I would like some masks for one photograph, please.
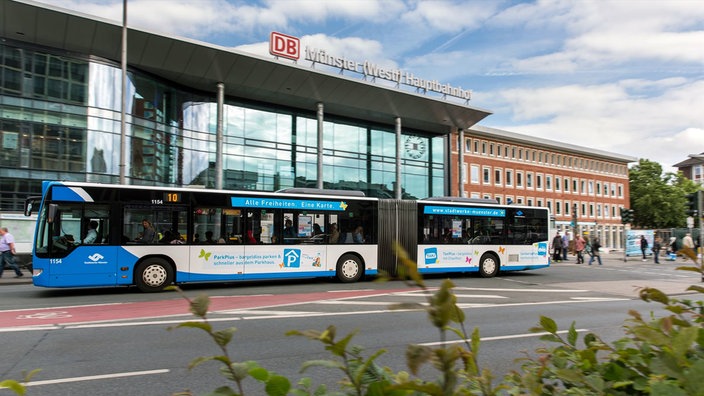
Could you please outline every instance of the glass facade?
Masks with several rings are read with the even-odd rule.
[[[90,59],[53,54],[45,49],[30,48],[7,41],[0,44],[0,210],[19,211],[26,196],[40,194],[42,180],[65,180],[118,183],[120,172],[121,112],[121,70],[119,65]],[[128,70],[125,177],[128,184],[147,185],[215,187],[217,108],[214,85],[212,93],[189,91],[178,85],[135,70]],[[317,121],[314,109],[304,112],[267,104],[228,100],[226,96],[223,117],[223,188],[269,191],[290,187],[314,187],[317,183]],[[371,196],[392,197],[395,183],[396,141],[394,126],[370,124],[362,120],[339,119],[326,115],[323,130],[323,179],[325,188],[361,190]],[[422,198],[446,194],[446,137],[405,129],[402,133],[401,179],[403,198]]]

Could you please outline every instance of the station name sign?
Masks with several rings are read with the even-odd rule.
[[[428,91],[434,92],[467,100],[471,100],[471,91],[434,80],[421,79],[410,72],[399,69],[384,68],[372,62],[365,60],[361,62],[354,60],[329,54],[326,50],[308,47],[308,45],[302,52],[299,38],[272,31],[270,38],[270,46],[269,51],[272,55],[297,61],[303,56],[305,60],[310,61],[314,64],[321,64],[340,69],[355,72],[367,77],[378,78],[394,82],[400,85],[404,85]]]

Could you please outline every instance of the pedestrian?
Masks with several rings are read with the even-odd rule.
[[[558,231],[552,241],[553,259],[556,263],[561,261],[561,259],[562,239],[560,235],[559,231]]]
[[[691,233],[686,233],[684,237],[682,239],[682,245],[683,249],[689,248],[690,249],[694,249],[695,245],[691,235]],[[685,260],[687,259],[687,255],[685,254],[684,253],[683,258]]]
[[[655,264],[659,264],[659,254],[661,247],[661,238],[657,235],[654,240],[653,246],[652,249],[654,258],[654,262]]]
[[[647,261],[646,255],[646,251],[648,247],[648,242],[643,234],[640,237],[640,248],[642,252],[642,260],[643,262]]]
[[[5,265],[7,265],[14,270],[16,275],[15,278],[23,277],[23,274],[16,263],[15,257],[16,253],[15,240],[12,234],[10,234],[7,227],[2,227],[0,230],[0,277],[2,277]]]
[[[591,244],[591,257],[589,261],[588,265],[592,265],[593,262],[596,257],[600,266],[601,264],[602,266],[602,261],[600,255],[600,246],[601,248],[600,242],[598,238],[594,238],[594,239]]]
[[[569,240],[569,236],[567,232],[566,231],[562,237],[562,257],[564,261],[568,260]]]
[[[583,254],[586,246],[586,241],[581,235],[577,234],[575,237],[574,242],[575,249],[577,257],[577,264],[583,264],[584,262],[584,258]]]

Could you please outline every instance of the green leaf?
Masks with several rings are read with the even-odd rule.
[[[201,329],[209,333],[212,331],[212,327],[209,323],[200,321],[189,321],[187,322],[183,322],[174,327],[177,328],[194,328]]]
[[[212,392],[207,394],[206,396],[241,396],[229,387],[225,386],[223,386],[216,389]]]
[[[279,375],[272,375],[266,384],[265,388],[267,395],[272,396],[286,396],[291,387],[290,381],[286,377]]]
[[[568,332],[567,340],[569,344],[570,345],[574,347],[576,345],[578,337],[578,334],[575,328],[575,322],[572,322]]]
[[[210,300],[208,296],[204,294],[202,294],[190,301],[190,311],[195,315],[199,317],[205,317],[207,313],[210,304]]]
[[[0,389],[9,389],[11,390],[18,395],[25,395],[25,387],[17,381],[13,380],[3,380],[0,384]]]
[[[428,347],[424,346],[416,345],[408,345],[406,352],[406,363],[408,367],[414,375],[418,375],[418,371],[422,365],[429,361],[432,356],[432,349]]]
[[[544,331],[554,334],[557,332],[558,328],[555,321],[552,319],[548,317],[540,315],[540,325]]]
[[[213,333],[213,338],[217,345],[222,347],[227,346],[230,342],[234,333],[238,330],[234,327],[220,330]]]
[[[332,368],[341,370],[345,371],[345,366],[338,362],[331,360],[310,360],[303,363],[300,370],[301,373],[311,367],[317,367]]]
[[[249,371],[249,375],[253,377],[255,379],[261,382],[264,382],[268,380],[270,375],[269,371],[267,369],[260,367],[256,367],[254,368],[250,368]]]

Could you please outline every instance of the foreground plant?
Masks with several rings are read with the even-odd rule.
[[[704,395],[704,331],[702,327],[704,308],[702,300],[672,299],[655,288],[640,289],[640,297],[643,301],[661,303],[670,315],[658,318],[652,313],[646,318],[632,310],[624,325],[626,336],[611,344],[603,341],[596,333],[586,333],[581,341],[573,323],[563,338],[553,319],[543,316],[531,331],[545,333],[541,338],[554,346],[537,348],[534,356],[526,352],[518,361],[522,368],[508,374],[495,384],[491,370],[481,369],[478,358],[480,339],[478,328],[469,335],[464,326],[465,314],[457,305],[452,282],[446,279],[428,299],[427,306],[416,304],[395,304],[396,309],[426,309],[430,323],[438,329],[441,346],[435,348],[409,344],[406,353],[407,371],[396,372],[389,368],[379,366],[375,361],[385,353],[383,349],[365,356],[363,347],[352,345],[353,332],[339,338],[334,325],[322,330],[289,331],[286,335],[306,337],[321,343],[331,355],[330,359],[306,361],[302,365],[301,372],[316,368],[333,369],[340,373],[339,389],[329,392],[324,385],[314,387],[309,377],[299,380],[293,389],[289,379],[260,367],[256,362],[234,362],[226,349],[237,329],[214,330],[206,318],[210,301],[206,295],[188,300],[191,312],[201,320],[186,322],[176,326],[201,329],[206,332],[220,348],[222,354],[197,358],[190,363],[191,368],[207,361],[221,362],[221,373],[235,384],[236,390],[226,386],[218,388],[211,395],[244,395],[242,383],[248,378],[261,382],[267,395],[353,395],[388,396],[421,395],[441,396],[464,395],[658,395],[666,396]],[[399,250],[400,263],[398,278],[411,285],[429,291],[415,264],[403,251]],[[420,369],[426,365],[433,367],[440,374],[433,380],[419,378]],[[692,285],[688,290],[704,294],[704,288]],[[694,266],[678,269],[701,272],[701,268]],[[696,262],[696,254],[684,251]],[[449,335],[454,335],[455,339],[450,343]],[[382,281],[390,278],[382,275]]]

